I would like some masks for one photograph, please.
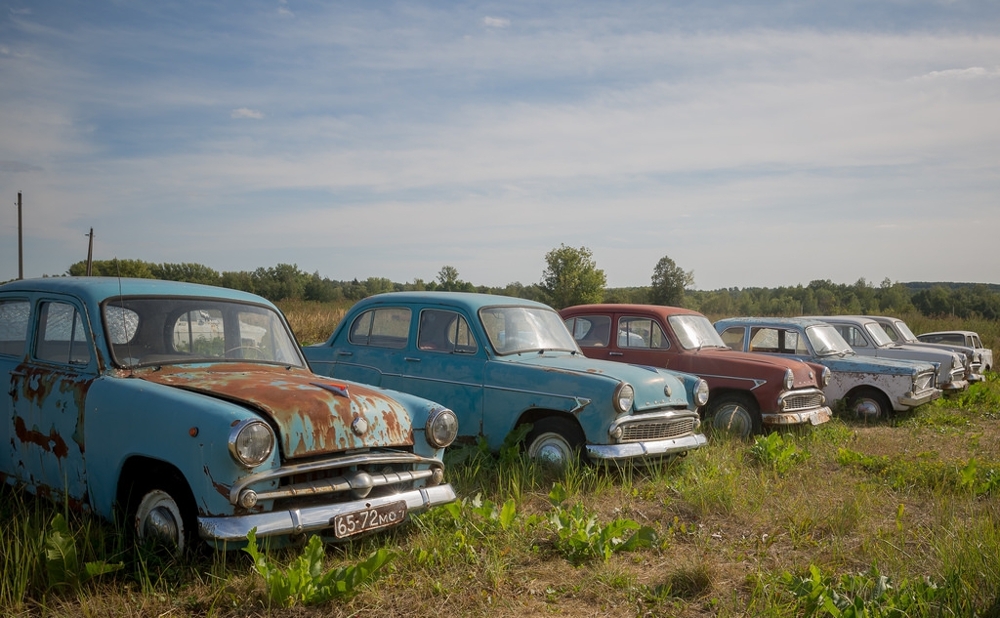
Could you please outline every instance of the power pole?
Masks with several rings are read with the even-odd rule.
[[[23,257],[22,222],[22,195],[19,190],[17,203],[18,211],[18,279],[23,280]]]
[[[93,242],[94,235],[93,234],[93,228],[90,228],[89,237],[88,254],[87,258],[86,271],[86,276],[92,276],[92,264]]]

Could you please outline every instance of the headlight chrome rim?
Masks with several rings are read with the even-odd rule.
[[[247,419],[240,422],[232,428],[228,443],[229,451],[234,460],[246,468],[254,468],[267,461],[273,452],[275,439],[274,432],[268,424],[258,419]]]
[[[623,414],[630,411],[634,403],[634,390],[632,386],[626,382],[622,382],[616,389],[614,397],[614,405],[618,414]]]
[[[832,373],[829,367],[824,367],[822,374],[822,383],[824,388],[830,385],[832,377]]]
[[[794,388],[794,372],[790,369],[786,369],[783,382],[785,390],[790,390]]]
[[[447,408],[438,408],[429,413],[425,428],[425,436],[428,444],[435,448],[445,448],[451,444],[457,437],[459,424],[457,417],[453,411]]]
[[[699,379],[694,390],[694,398],[697,407],[701,407],[707,404],[710,395],[708,383],[703,379]]]

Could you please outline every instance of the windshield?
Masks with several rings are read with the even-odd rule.
[[[903,321],[894,321],[893,324],[900,337],[903,342],[918,342],[917,338]]]
[[[480,309],[479,315],[486,333],[494,349],[501,355],[547,350],[556,350],[578,352],[579,348],[561,318],[555,311],[543,308],[516,306],[508,307],[489,307]]]
[[[864,324],[866,332],[868,332],[873,339],[877,347],[881,347],[891,345],[892,341],[881,326],[875,322],[868,322]]]
[[[305,366],[297,344],[278,313],[267,307],[209,298],[133,297],[106,301],[102,311],[103,322],[115,363],[123,367],[202,362],[230,361],[272,363],[286,365]]]
[[[806,336],[815,352],[819,356],[844,355],[853,355],[854,351],[838,332],[832,326],[826,325],[820,326],[812,326],[806,329]]]
[[[674,315],[667,318],[682,347],[686,349],[700,349],[706,347],[726,348],[727,347],[718,333],[706,317],[699,315]]]

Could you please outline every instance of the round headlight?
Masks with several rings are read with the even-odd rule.
[[[437,408],[430,413],[427,420],[425,434],[427,442],[434,448],[443,448],[448,446],[453,442],[457,435],[458,431],[458,421],[456,416],[450,409],[444,408]]]
[[[822,374],[822,384],[824,388],[830,384],[832,376],[832,373],[829,367],[824,367]]]
[[[702,379],[699,379],[694,390],[694,398],[697,407],[702,407],[708,402],[709,396],[709,387],[706,381]]]
[[[791,390],[794,386],[794,375],[791,369],[786,369],[784,377],[784,388],[787,390]]]
[[[229,450],[233,458],[242,465],[248,468],[258,466],[269,458],[274,448],[274,435],[269,425],[259,420],[243,420],[232,429],[229,439]]]
[[[634,400],[634,389],[627,383],[621,383],[618,387],[615,396],[614,404],[618,413],[624,413],[631,410]]]

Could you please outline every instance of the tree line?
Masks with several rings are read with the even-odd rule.
[[[378,277],[340,281],[304,272],[293,263],[247,271],[218,271],[197,263],[156,263],[127,259],[93,261],[91,270],[94,276],[140,277],[207,284],[252,292],[273,301],[300,300],[322,302],[353,302],[374,294],[393,291],[463,291],[512,296],[544,302],[557,308],[597,302],[654,304],[682,306],[710,315],[798,316],[803,315],[862,314],[904,315],[918,312],[928,317],[947,316],[1000,320],[1000,285],[913,282],[899,283],[886,278],[877,286],[861,277],[854,284],[836,284],[829,280],[815,280],[803,286],[732,288],[708,291],[694,290],[694,271],[685,271],[666,255],[654,266],[649,286],[608,288],[603,270],[599,269],[589,248],[563,245],[547,253],[540,282],[526,285],[516,281],[505,286],[479,286],[461,279],[455,266],[444,265],[434,280],[400,283]],[[73,263],[66,274],[80,277],[86,273],[86,262]]]

